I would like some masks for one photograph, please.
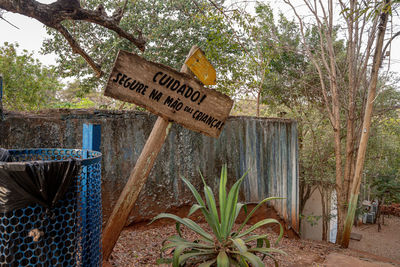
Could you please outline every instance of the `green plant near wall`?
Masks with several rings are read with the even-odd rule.
[[[275,197],[266,198],[257,204],[236,231],[232,230],[241,209],[245,209],[246,205],[242,203],[238,203],[238,198],[240,187],[246,174],[241,177],[232,187],[228,193],[226,188],[227,180],[227,168],[225,164],[222,169],[219,190],[219,212],[218,210],[212,189],[205,182],[204,178],[200,172],[204,185],[204,189],[205,201],[191,183],[182,176],[182,179],[192,192],[197,202],[191,208],[189,212],[188,217],[198,210],[201,211],[209,227],[212,231],[210,233],[203,229],[199,224],[188,218],[181,218],[172,214],[162,213],[155,217],[152,222],[158,219],[165,218],[174,219],[177,223],[177,234],[168,238],[163,242],[162,253],[158,263],[172,263],[172,267],[187,266],[197,266],[202,267],[219,266],[217,267],[243,266],[264,267],[265,265],[262,261],[266,256],[272,258],[277,267],[278,263],[273,254],[276,253],[286,254],[282,251],[271,247],[267,234],[260,235],[253,233],[256,229],[264,225],[275,223],[280,226],[280,233],[276,243],[278,243],[282,237],[283,233],[283,227],[276,219],[265,219],[258,222],[245,230],[245,225],[257,209],[266,202],[273,199],[282,199]],[[181,234],[180,227],[182,224],[199,236],[198,240],[192,241],[185,239]],[[175,249],[171,258],[163,258],[163,252],[171,249]]]

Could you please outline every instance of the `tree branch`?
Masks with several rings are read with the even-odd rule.
[[[73,37],[63,25],[59,24],[60,25],[57,25],[55,29],[61,33],[65,38],[68,42],[74,53],[77,53],[81,55],[97,74],[97,77],[101,77],[103,75],[103,71],[101,70],[101,66],[95,63],[93,59],[81,48],[77,42]]]
[[[400,35],[400,31],[398,32],[391,37],[386,44],[383,49],[381,60],[380,65],[382,65],[383,60],[385,56],[385,53],[388,47],[394,39]]]
[[[390,106],[392,107],[385,108],[378,110],[374,111],[374,116],[378,116],[386,113],[389,111],[397,110],[400,109],[400,105],[396,105],[394,106]]]
[[[0,8],[10,12],[21,14],[35,19],[47,26],[55,29],[61,33],[66,39],[73,50],[75,52],[80,54],[94,70],[99,75],[103,74],[99,65],[94,62],[91,58],[79,45],[73,37],[61,23],[61,22],[66,20],[91,22],[113,31],[123,38],[127,39],[142,51],[144,51],[146,42],[141,32],[137,30],[138,38],[127,32],[118,25],[124,13],[127,2],[125,2],[124,7],[116,11],[112,16],[108,16],[101,5],[95,10],[89,10],[81,7],[79,0],[59,0],[50,4],[43,4],[34,0],[22,0],[18,1],[8,0],[0,0]]]

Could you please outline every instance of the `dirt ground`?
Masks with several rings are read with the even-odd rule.
[[[363,225],[359,227],[354,227],[352,232],[357,233],[362,235],[362,239],[360,241],[350,240],[350,244],[349,247],[353,249],[369,252],[369,253],[392,259],[400,262],[400,217],[393,216],[387,217],[385,216],[384,220],[385,224],[383,224],[381,229],[379,233],[377,224],[371,224]]]
[[[166,226],[149,229],[136,229],[132,228],[124,230],[111,256],[110,263],[114,266],[156,266],[156,260],[160,254],[160,249],[162,241],[172,234],[175,234],[175,225],[166,225]],[[321,242],[283,238],[276,248],[284,250],[289,256],[277,256],[281,266],[311,266],[315,263],[322,263],[327,253],[333,249],[334,245]],[[258,233],[268,233],[274,242],[278,235],[271,229],[259,229]],[[193,237],[189,231],[184,230],[183,235],[189,238]],[[266,265],[273,266],[271,262],[265,261]],[[206,225],[201,224],[202,228]]]
[[[384,267],[400,266],[400,217],[385,218],[385,224],[382,228],[381,232],[377,233],[377,225],[366,225],[356,228],[352,231],[363,235],[361,241],[351,241],[349,249],[343,249],[333,244],[319,241],[303,240],[292,238],[284,237],[276,247],[286,252],[287,256],[281,255],[275,255],[279,262],[279,266],[288,267],[304,267],[309,266],[332,267],[336,266],[345,267]],[[170,223],[162,224],[149,225],[141,223],[125,229],[122,234],[110,258],[109,263],[113,266],[134,267],[157,266],[156,261],[160,254],[160,249],[162,241],[175,233],[175,225]],[[262,228],[257,231],[258,234],[263,233],[267,233],[270,237],[270,241],[275,241],[278,235],[272,228]],[[183,229],[183,235],[189,238],[194,238],[190,231]],[[272,262],[265,260],[266,266],[273,266]],[[206,227],[203,222],[201,227]]]

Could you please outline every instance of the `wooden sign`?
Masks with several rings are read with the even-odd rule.
[[[203,52],[200,48],[197,48],[191,56],[187,59],[185,63],[189,68],[200,80],[203,84],[208,85],[215,85],[216,83],[216,72],[214,68],[205,56]]]
[[[189,69],[184,64],[179,72],[160,64],[149,62],[138,56],[124,51],[120,51],[111,74],[105,91],[105,95],[128,102],[134,103],[145,108],[159,116],[142,151],[116,204],[103,232],[102,242],[103,248],[103,267],[107,262],[142,188],[146,181],[159,152],[168,134],[172,124],[171,120],[176,122],[192,130],[214,137],[218,137],[231,110],[233,102],[229,97],[214,90],[205,88],[196,80],[192,78]],[[188,59],[192,56],[198,47],[193,45],[187,58]]]
[[[218,137],[232,108],[233,102],[228,96],[214,90],[203,87],[200,83],[186,74],[178,72],[171,68],[161,64],[150,62],[134,54],[124,51],[120,51],[109,79],[104,95],[109,96],[124,101],[133,103],[147,109],[151,112],[162,117],[176,122],[192,130],[214,137]]]

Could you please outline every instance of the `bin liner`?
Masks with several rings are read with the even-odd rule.
[[[61,199],[66,192],[73,178],[79,174],[81,166],[81,161],[76,159],[70,159],[62,161],[40,161],[18,162],[12,162],[7,150],[0,149],[0,212],[3,213],[28,206],[34,204],[40,204],[46,208],[50,208],[54,206],[57,201]]]

